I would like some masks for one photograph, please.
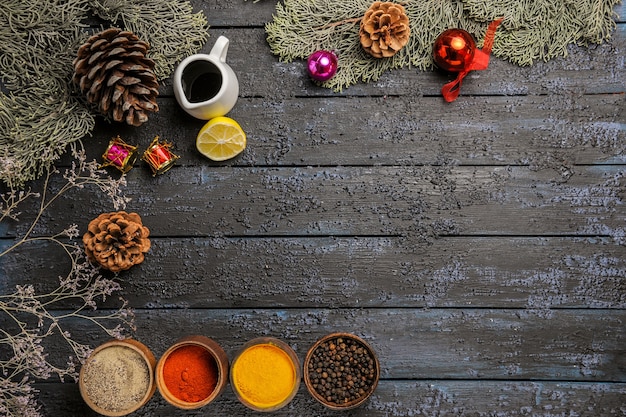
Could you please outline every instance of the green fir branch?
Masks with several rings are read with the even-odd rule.
[[[183,0],[156,1],[150,0],[92,0],[94,9],[98,16],[136,34],[139,38],[146,41],[151,45],[147,55],[155,61],[155,74],[159,80],[165,79],[174,71],[175,67],[183,58],[199,51],[208,39],[208,31],[209,27],[206,17],[202,12],[194,13],[190,3]]]
[[[497,32],[493,50],[493,54],[521,66],[531,65],[537,61],[546,61],[559,57],[567,56],[567,49],[570,44],[585,46],[592,44],[599,44],[609,39],[616,26],[613,8],[620,0],[539,1],[531,0],[463,0],[466,11],[470,18],[485,22],[491,21],[499,16],[505,16],[502,29]]]
[[[72,83],[73,63],[78,47],[90,36],[85,23],[97,15],[109,26],[120,26],[135,33],[151,45],[149,55],[155,62],[155,73],[160,81],[167,78],[182,58],[199,51],[208,38],[208,24],[203,12],[194,13],[189,2],[184,0],[33,0],[26,3],[22,0],[6,0],[0,3],[0,96],[0,181],[10,187],[23,187],[26,182],[41,177],[66,150],[68,145],[89,135],[95,126],[95,115]]]
[[[607,41],[615,27],[613,7],[620,0],[580,0],[575,2],[566,0],[412,0],[396,1],[404,6],[410,21],[411,33],[408,44],[392,58],[377,59],[370,56],[362,50],[358,36],[360,19],[371,4],[370,0],[286,0],[277,4],[272,21],[267,23],[265,28],[271,51],[283,62],[305,59],[313,52],[320,49],[334,50],[339,57],[338,71],[334,78],[320,85],[337,91],[359,82],[376,81],[383,73],[396,68],[411,67],[421,70],[433,69],[432,46],[438,34],[449,28],[461,28],[470,32],[481,46],[488,23],[503,16],[506,20],[496,34],[493,53],[518,65],[529,65],[538,60],[547,60],[566,55],[569,44],[585,45]]]

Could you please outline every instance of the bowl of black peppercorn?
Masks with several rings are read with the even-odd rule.
[[[380,376],[380,367],[378,359],[372,348],[362,339],[355,335],[347,333],[331,333],[320,339],[308,350],[304,363],[304,379],[307,389],[314,398],[327,407],[334,410],[346,410],[355,408],[363,404],[373,393],[377,387]]]

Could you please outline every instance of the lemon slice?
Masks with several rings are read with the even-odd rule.
[[[246,146],[246,136],[240,125],[233,119],[225,116],[221,116],[209,120],[201,129],[197,137],[196,144],[198,150],[201,154],[210,159],[216,161],[223,161],[234,157],[243,151]]]

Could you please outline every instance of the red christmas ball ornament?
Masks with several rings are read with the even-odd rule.
[[[434,44],[433,51],[433,56],[435,64],[442,70],[450,72],[461,72],[468,69],[473,61],[476,49],[476,42],[470,33],[462,29],[455,28],[446,30],[438,36]]]
[[[458,97],[463,79],[470,71],[487,69],[489,63],[491,50],[493,45],[497,28],[505,18],[498,18],[489,24],[483,41],[483,45],[482,49],[477,49],[475,41],[471,34],[464,30],[456,28],[447,30],[440,34],[436,40],[433,47],[433,59],[436,65],[443,70],[457,74],[456,79],[444,85],[442,89],[442,94],[444,99],[449,102],[453,101]]]
[[[338,65],[338,60],[337,56],[334,52],[325,50],[318,50],[310,55],[307,60],[307,67],[309,75],[314,80],[323,82],[332,78],[336,73]]]

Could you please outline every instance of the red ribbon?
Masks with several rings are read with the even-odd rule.
[[[497,28],[504,19],[500,18],[490,23],[486,32],[482,50],[476,48],[472,62],[467,66],[469,67],[458,73],[457,78],[453,81],[444,85],[442,89],[443,98],[448,102],[452,102],[458,97],[462,83],[463,78],[472,70],[483,70],[487,69],[489,63],[490,55],[494,40]]]

